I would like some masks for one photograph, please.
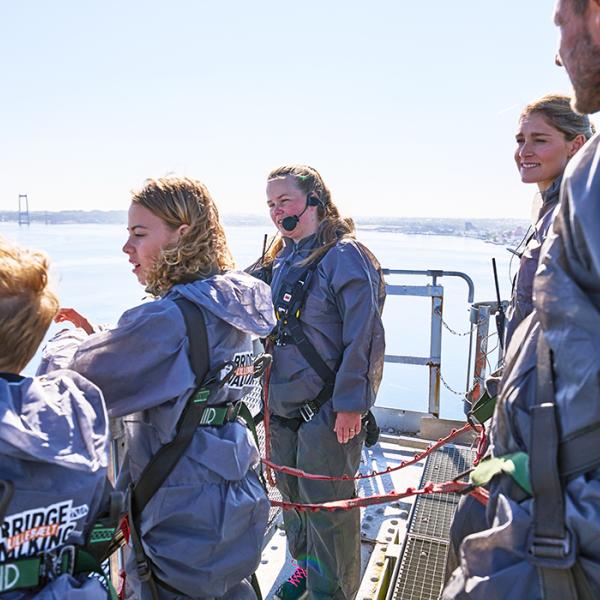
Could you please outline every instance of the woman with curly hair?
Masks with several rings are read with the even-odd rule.
[[[262,271],[257,276],[270,280],[278,324],[273,334],[273,367],[270,378],[269,395],[271,458],[276,463],[320,474],[353,477],[357,472],[366,435],[364,423],[374,402],[382,374],[384,354],[384,335],[381,316],[385,294],[382,274],[377,261],[370,251],[355,239],[353,220],[341,216],[321,176],[314,168],[303,165],[287,165],[274,170],[268,175],[267,203],[279,236],[262,261]],[[277,591],[275,597],[284,600],[299,598],[349,600],[355,598],[360,582],[360,518],[358,508],[349,511],[319,512],[283,511],[289,549],[297,564],[296,572]],[[355,481],[313,481],[278,473],[277,485],[285,500],[300,503],[314,503],[351,498],[356,495]]]
[[[124,417],[127,451],[121,477],[129,484],[134,506],[129,513],[133,536],[126,566],[128,594],[137,599],[226,598],[255,598],[247,579],[258,566],[268,513],[268,499],[255,471],[260,456],[250,434],[235,409],[251,382],[252,336],[265,336],[275,326],[269,288],[249,275],[232,270],[234,266],[214,202],[204,184],[184,177],[149,180],[133,197],[128,216],[128,238],[123,248],[137,278],[156,299],[124,312],[116,328],[91,334],[78,348],[68,366],[86,376],[103,390],[110,417]],[[156,454],[171,443],[188,407],[199,404],[204,411],[183,454],[166,475],[163,483],[143,506],[137,506],[137,491],[148,483],[142,474],[157,461]],[[189,311],[200,314],[206,339],[202,342],[200,333],[190,338]],[[59,320],[70,320],[92,332],[88,322],[68,308],[60,313]],[[203,358],[203,373],[197,373],[198,344]],[[212,373],[221,384],[211,387],[204,373]],[[196,389],[203,380],[208,397]],[[222,414],[222,424],[212,418]],[[136,543],[136,530],[142,545]]]

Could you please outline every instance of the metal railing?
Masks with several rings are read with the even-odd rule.
[[[426,270],[383,269],[383,275],[413,275],[431,277],[431,284],[423,285],[398,285],[386,284],[387,295],[398,296],[431,297],[431,313],[430,350],[429,357],[385,354],[385,362],[390,363],[427,366],[429,370],[428,403],[429,414],[439,417],[441,366],[441,352],[442,336],[444,287],[438,284],[438,278],[445,277],[459,277],[467,283],[468,289],[468,303],[472,304],[474,297],[474,284],[471,278],[464,273],[455,271]],[[471,357],[472,339],[470,339],[467,373],[467,388],[469,382]]]
[[[490,317],[498,312],[499,305],[497,301],[481,301],[483,302],[472,303],[470,311],[470,319],[471,325],[476,327],[475,346],[476,350],[474,363],[473,382],[467,394],[466,400],[465,411],[481,397],[485,389],[485,382],[489,358],[488,341],[490,336],[489,331]],[[503,358],[501,348],[498,352],[496,368],[500,366]],[[502,300],[502,307],[505,313],[509,302],[503,301]]]

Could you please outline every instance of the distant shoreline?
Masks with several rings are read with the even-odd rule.
[[[526,220],[512,219],[481,219],[435,218],[359,217],[355,219],[358,230],[365,230],[412,235],[441,235],[477,239],[490,243],[508,246],[516,246],[526,234],[529,224]],[[77,224],[101,224],[126,225],[127,211],[95,211],[35,211],[28,214],[31,223],[52,225]],[[243,226],[270,226],[271,222],[267,218],[256,215],[236,215],[223,215],[224,225]],[[19,223],[19,214],[15,211],[0,211],[0,222]]]

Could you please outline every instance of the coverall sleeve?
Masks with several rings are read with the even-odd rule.
[[[374,403],[377,390],[381,380],[385,347],[383,327],[381,318],[380,273],[353,242],[346,242],[333,249],[335,262],[330,284],[331,289],[342,320],[342,332],[343,354],[336,376],[336,381],[333,396],[333,408],[335,412],[345,411],[365,413]]]
[[[61,330],[51,338],[43,349],[41,360],[36,372],[38,376],[46,374],[59,369],[63,369],[68,367],[79,345],[88,338],[88,334],[79,328]]]
[[[135,307],[123,314],[116,328],[91,335],[79,347],[69,367],[83,375],[102,389],[110,417],[118,417],[154,407],[179,396],[195,386],[195,378],[188,359],[188,345],[184,320],[177,306],[170,300],[159,300]]]

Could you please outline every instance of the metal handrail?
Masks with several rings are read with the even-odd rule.
[[[474,290],[475,288],[473,280],[466,273],[455,271],[433,270],[405,270],[401,269],[397,270],[387,269],[383,269],[383,274],[398,274],[425,275],[431,277],[435,286],[437,282],[437,277],[458,277],[462,279],[467,283],[468,289],[468,295],[467,300],[470,305],[474,300]],[[472,356],[472,348],[473,326],[471,323],[469,335],[469,346],[466,381],[466,389],[469,389],[470,379],[470,372]]]
[[[447,276],[458,277],[462,279],[467,283],[468,289],[468,296],[467,300],[470,305],[474,300],[474,282],[466,273],[455,271],[433,270],[417,270],[395,269],[384,269],[382,271],[384,275],[393,274],[424,275],[433,278],[433,285],[437,285],[437,277],[442,277]]]

